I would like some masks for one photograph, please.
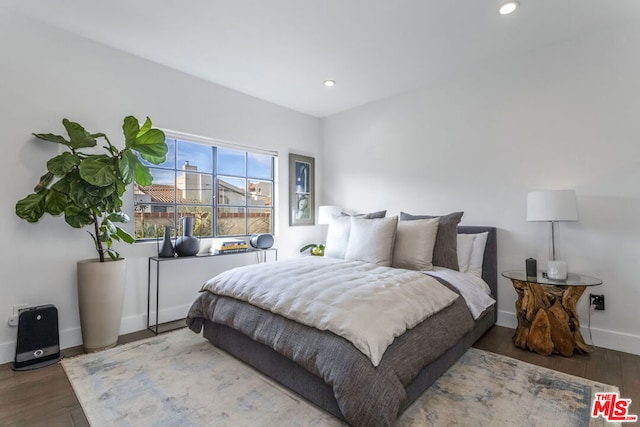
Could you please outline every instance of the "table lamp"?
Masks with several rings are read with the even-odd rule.
[[[548,278],[555,280],[566,280],[567,276],[567,263],[559,260],[559,221],[578,221],[578,216],[575,190],[548,190],[546,191],[539,191],[529,192],[527,196],[527,221],[545,221],[550,223],[550,249],[547,273]]]
[[[329,205],[319,206],[318,219],[318,224],[322,225],[325,224],[329,224],[333,215],[337,216],[341,216],[341,207]]]
[[[342,208],[339,206],[325,205],[327,206],[320,206],[318,209],[318,223],[320,226],[320,242],[324,245],[325,240],[327,231],[325,230],[329,227],[326,225],[331,223],[331,216],[340,216],[342,213]]]

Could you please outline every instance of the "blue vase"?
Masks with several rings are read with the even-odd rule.
[[[186,216],[182,218],[182,236],[178,238],[175,244],[175,251],[178,256],[194,256],[200,251],[200,241],[197,237],[193,236],[193,224],[194,216]]]

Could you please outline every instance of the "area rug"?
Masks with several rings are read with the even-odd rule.
[[[186,329],[182,329],[101,352],[65,359],[62,363],[90,423],[94,427],[115,426],[343,426],[342,422],[212,345],[202,337]],[[396,426],[588,426],[611,425],[600,418],[590,418],[591,400],[596,392],[619,391],[616,387],[593,382],[472,348],[406,411],[397,422]]]

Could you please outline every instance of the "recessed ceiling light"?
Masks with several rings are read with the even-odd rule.
[[[518,7],[519,6],[519,2],[515,1],[511,1],[504,4],[500,7],[499,12],[502,15],[506,15],[510,14],[515,11]]]
[[[332,87],[336,84],[334,80],[326,80],[322,83],[327,87]]]

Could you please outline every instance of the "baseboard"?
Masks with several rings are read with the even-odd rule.
[[[640,336],[591,327],[591,335],[593,338],[593,344],[597,347],[606,348],[637,355],[640,355]],[[515,329],[517,322],[515,313],[498,310],[497,325]],[[587,343],[591,344],[588,326],[581,325],[581,332]],[[582,318],[580,323],[583,323]]]
[[[136,332],[147,328],[147,313],[123,317],[121,320],[120,335]],[[80,326],[59,331],[60,345],[61,349],[64,349],[77,346],[82,345],[82,338]],[[159,311],[159,319],[160,323],[185,318],[191,305],[191,304],[164,309]],[[13,362],[15,356],[16,340],[7,342],[0,343],[0,364]],[[155,313],[151,313],[152,321],[155,322]]]

